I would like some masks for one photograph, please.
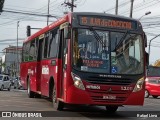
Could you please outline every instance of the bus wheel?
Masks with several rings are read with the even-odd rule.
[[[153,98],[157,98],[159,96],[153,95],[152,96]]]
[[[64,103],[63,102],[58,100],[57,98],[56,91],[56,87],[54,85],[53,90],[53,94],[52,92],[53,95],[52,96],[53,108],[57,110],[61,110],[59,111],[63,110],[64,106]]]
[[[30,89],[30,81],[28,79],[27,87],[27,91],[29,99],[30,98],[34,98],[34,91],[33,93]]]
[[[107,112],[111,113],[115,113],[117,111],[118,107],[119,106],[106,106],[106,108]]]
[[[148,98],[149,96],[150,95],[148,90],[145,90],[145,98]]]

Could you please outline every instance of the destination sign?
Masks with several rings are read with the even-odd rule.
[[[103,17],[89,16],[79,16],[79,21],[80,25],[92,26],[103,27],[115,28],[126,29],[137,29],[137,25],[136,22],[130,21],[119,19],[113,19],[108,17],[107,19],[107,17]]]

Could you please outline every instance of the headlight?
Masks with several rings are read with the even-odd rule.
[[[142,90],[144,81],[144,77],[140,79],[139,79],[136,84],[134,89],[133,92],[137,92],[141,90]]]
[[[81,82],[81,78],[73,73],[71,73],[72,79],[73,77],[74,86],[82,90],[85,90],[85,88],[82,81]]]

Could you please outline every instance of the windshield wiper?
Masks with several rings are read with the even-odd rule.
[[[117,49],[121,44],[124,40],[125,39],[126,39],[128,33],[129,33],[128,29],[123,36],[121,38],[115,48],[116,51]]]
[[[99,35],[93,28],[94,27],[90,27],[90,31],[92,31],[94,35],[94,36],[98,42],[100,42],[103,48],[104,47],[105,49],[106,46],[103,42],[103,41]]]

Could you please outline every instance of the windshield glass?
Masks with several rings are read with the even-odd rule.
[[[124,33],[111,32],[111,60],[112,72],[113,74],[114,72],[114,68],[116,72],[115,73],[121,74],[139,74],[143,72],[143,52],[142,45],[143,47],[142,37],[140,35],[127,33],[128,34]]]
[[[99,30],[95,30],[91,29],[75,29],[74,32],[73,53],[73,64],[74,68],[75,68],[82,71],[93,72],[99,73],[114,74],[139,74],[143,72],[143,60],[142,43],[142,39],[140,35],[130,34],[128,32],[124,33],[116,32],[112,32]]]
[[[148,72],[147,76],[156,77],[160,77],[160,67],[149,66]]]

